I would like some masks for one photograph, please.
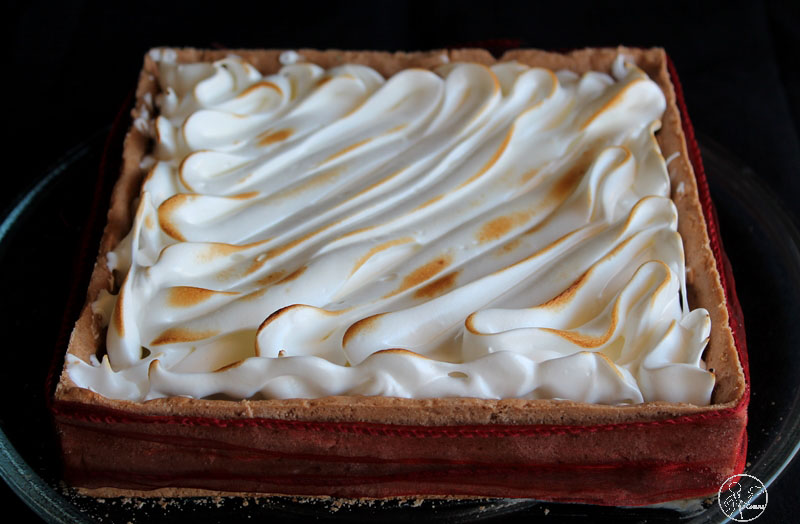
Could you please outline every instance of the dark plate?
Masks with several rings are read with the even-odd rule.
[[[95,188],[104,147],[104,129],[67,154],[22,197],[0,225],[0,280],[2,333],[21,334],[14,343],[6,339],[0,370],[0,393],[5,400],[0,407],[0,476],[40,516],[49,522],[161,522],[275,519],[298,522],[307,520],[398,521],[413,518],[458,522],[513,514],[526,520],[548,514],[548,521],[572,521],[588,517],[595,521],[632,522],[662,522],[676,519],[679,514],[663,509],[609,508],[581,505],[542,503],[528,500],[426,501],[419,505],[393,502],[337,507],[328,502],[300,502],[286,497],[263,500],[225,499],[217,502],[201,499],[165,504],[156,502],[100,501],[71,494],[59,484],[59,459],[53,430],[45,402],[45,382],[53,351],[64,352],[65,339],[59,329],[66,310],[68,318],[81,300],[96,251],[100,231],[85,231],[92,209],[100,209],[100,223],[108,201],[109,176]],[[727,252],[732,262],[747,329],[752,379],[747,472],[770,486],[800,447],[800,358],[795,351],[800,332],[800,236],[777,198],[759,184],[758,178],[723,149],[704,138],[703,154]],[[689,522],[720,522],[726,519],[715,502],[697,513],[683,516]],[[118,144],[109,150],[109,158],[118,158]]]

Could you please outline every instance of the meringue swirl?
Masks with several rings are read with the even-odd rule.
[[[332,395],[377,395],[412,398],[449,397],[563,399],[611,405],[663,401],[708,405],[715,380],[701,359],[711,329],[708,312],[687,306],[683,247],[665,163],[655,138],[666,103],[661,89],[640,70],[619,56],[611,74],[556,72],[509,62],[488,67],[470,63],[445,64],[435,71],[408,68],[387,79],[368,67],[350,64],[325,70],[296,56],[268,77],[234,55],[214,63],[177,64],[168,56],[158,57],[161,92],[155,101],[158,116],[147,124],[155,145],[131,231],[107,257],[120,286],[117,295],[102,294],[93,308],[108,323],[107,354],[88,363],[68,354],[68,374],[75,383],[107,397],[139,401],[168,396],[247,398],[311,398]]]

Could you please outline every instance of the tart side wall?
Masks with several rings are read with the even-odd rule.
[[[89,417],[65,417],[59,422],[65,447],[65,475],[68,483],[88,489],[93,496],[181,496],[199,489],[212,494],[229,495],[245,493],[366,498],[446,496],[453,497],[514,497],[611,505],[640,505],[712,495],[726,478],[742,467],[743,412],[728,418],[711,417],[689,424],[648,423],[595,426],[591,428],[570,426],[468,426],[440,428],[332,423],[296,423],[251,419],[247,424],[203,425],[115,419],[115,413],[99,409]]]

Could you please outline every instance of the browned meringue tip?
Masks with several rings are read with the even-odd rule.
[[[303,265],[291,273],[282,278],[279,283],[289,282],[294,280],[298,278],[308,269],[308,265]]]
[[[266,328],[269,324],[289,310],[295,308],[302,307],[305,305],[299,304],[294,304],[292,305],[286,306],[275,311],[268,316],[266,318],[259,326],[256,332],[256,339],[262,330]],[[259,353],[257,346],[256,356],[261,356]]]
[[[255,357],[259,357],[262,356],[258,342],[258,338],[262,330],[263,330],[271,323],[280,317],[295,309],[302,308],[306,308],[313,309],[320,313],[333,316],[340,314],[347,310],[335,311],[331,311],[316,307],[304,304],[291,304],[293,305],[286,306],[275,311],[266,318],[259,326],[256,332]]]
[[[603,113],[609,110],[621,102],[624,98],[626,92],[634,86],[647,80],[642,78],[638,78],[628,83],[621,89],[598,110],[593,114],[581,125],[580,130],[583,131],[595,120]]]
[[[204,149],[195,151],[194,151],[185,156],[180,162],[177,170],[177,174],[179,179],[186,189],[192,192],[195,192],[195,189],[187,182],[184,174],[185,166],[187,162],[193,155],[201,153],[209,152],[212,150]]]
[[[348,232],[343,234],[339,236],[337,240],[339,240],[357,235],[373,229],[377,226],[366,226]]]
[[[515,124],[512,124],[506,134],[502,142],[489,159],[478,171],[458,186],[458,188],[462,188],[470,184],[481,177],[495,165],[506,149],[515,130]]]
[[[663,276],[661,277],[661,281],[656,288],[652,293],[650,300],[651,303],[655,303],[656,297],[669,285],[670,281],[671,270],[667,264],[660,260],[652,260],[651,263],[653,262],[658,263],[663,271]]]
[[[252,199],[258,197],[261,193],[258,191],[252,191],[229,196],[225,198],[239,200],[247,200]]]
[[[352,269],[350,275],[355,274],[357,270],[365,264],[371,257],[380,252],[395,246],[413,242],[413,238],[409,236],[404,236],[406,237],[397,238],[377,245],[371,248],[367,253],[357,260]]]
[[[262,133],[256,137],[258,146],[267,146],[279,142],[281,142],[291,137],[294,131],[289,128],[279,130],[275,131],[269,130]]]
[[[496,256],[501,256],[509,254],[516,250],[521,244],[523,239],[521,237],[517,237],[510,240],[501,246],[495,249],[494,254]]]
[[[510,232],[515,228],[523,224],[532,217],[532,212],[525,212],[520,211],[509,214],[496,217],[484,223],[476,235],[476,240],[481,244],[493,241],[498,240]]]
[[[599,336],[588,335],[574,331],[563,330],[544,327],[538,328],[543,331],[547,331],[564,339],[577,346],[585,348],[596,348],[608,342],[617,324],[617,308],[612,309],[612,318],[607,331],[603,334]]]
[[[169,236],[181,242],[185,242],[186,238],[180,232],[172,220],[172,215],[183,205],[192,198],[196,197],[193,194],[179,193],[167,199],[159,206],[158,211],[159,223],[163,231]]]
[[[452,255],[445,253],[434,258],[428,262],[417,268],[404,277],[399,287],[383,296],[384,299],[389,298],[427,281],[447,268],[452,262]]]
[[[464,323],[466,329],[472,334],[481,336],[483,333],[477,330],[474,325],[474,318],[477,313],[477,311],[468,315]]]
[[[361,319],[350,325],[343,336],[342,343],[342,347],[346,347],[352,338],[353,337],[362,332],[366,332],[376,327],[375,324],[379,317],[383,316],[387,313],[381,313],[373,315]]]
[[[128,272],[122,282],[119,291],[112,315],[112,322],[119,336],[123,337],[125,333],[124,316],[124,312],[123,308],[125,292],[125,285],[131,272]]]
[[[538,306],[543,308],[561,310],[572,299],[580,288],[587,282],[588,278],[592,271],[592,267],[571,283],[569,287],[568,287],[558,295]]]
[[[402,123],[398,125],[397,125],[390,129],[385,132],[384,131],[384,135],[387,135],[395,133],[401,131],[407,127],[408,127],[408,123]]]
[[[213,337],[219,334],[219,330],[194,331],[183,328],[169,328],[163,332],[150,343],[151,346],[155,346],[182,343],[199,341]]]
[[[239,367],[246,361],[243,359],[232,363],[228,364],[217,369],[212,372],[214,373],[218,373],[230,370]]]
[[[478,62],[473,63],[478,66],[487,70],[492,80],[492,94],[495,95],[500,92],[501,88],[500,82],[493,70],[489,66],[482,64]]]
[[[242,98],[253,92],[258,89],[262,88],[266,88],[273,89],[282,95],[282,90],[279,86],[272,82],[268,81],[261,81],[253,84],[238,94],[235,98]]]
[[[155,135],[154,140],[156,144],[158,144],[162,143],[162,139],[158,124],[159,119],[163,119],[164,117],[160,115],[156,117],[154,124],[152,127],[154,131]]]
[[[167,304],[172,307],[179,308],[186,308],[194,306],[207,300],[217,295],[238,295],[238,292],[224,291],[217,291],[204,288],[185,286],[176,286],[169,289],[167,297]]]
[[[205,249],[205,252],[198,255],[198,260],[201,262],[207,262],[219,257],[223,257],[255,247],[256,247],[267,242],[272,239],[267,239],[246,244],[231,244],[219,242],[206,242],[202,244]],[[172,246],[167,246],[168,248]]]
[[[405,355],[409,356],[416,357],[427,360],[435,360],[428,357],[410,350],[399,348],[393,348],[389,349],[385,349],[377,351],[371,354],[370,357],[375,355],[384,354],[396,354]]]
[[[629,212],[627,217],[623,226],[623,231],[628,229],[631,225],[632,221],[639,209],[644,207],[648,203],[653,200],[661,200],[665,198],[661,196],[655,195],[647,195],[636,202]],[[675,218],[677,219],[677,211],[674,207],[674,202],[668,201],[673,204],[673,210],[675,214]]]
[[[320,166],[325,164],[350,152],[370,142],[373,138],[369,137],[345,147],[339,151],[334,153],[328,157],[319,164]]]
[[[416,207],[414,210],[415,211],[423,209],[443,199],[445,195],[444,194],[440,194],[440,195],[435,196],[424,202]]]
[[[151,379],[151,375],[157,372],[159,369],[161,365],[160,361],[157,359],[153,359],[148,366],[148,379]]]
[[[260,279],[256,280],[256,284],[262,289],[257,290],[253,293],[246,295],[248,297],[262,290],[266,290],[267,287],[274,283],[278,282],[286,276],[287,272],[286,270],[277,270],[265,276]],[[252,274],[252,271],[247,272]]]
[[[456,270],[445,275],[435,280],[416,290],[413,296],[418,299],[433,299],[442,295],[452,288],[456,287],[457,280],[462,270]]]
[[[606,364],[610,369],[612,369],[619,378],[624,380],[624,376],[613,361],[607,356],[601,352],[589,352],[601,358]]]

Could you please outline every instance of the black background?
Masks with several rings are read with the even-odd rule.
[[[111,122],[134,85],[144,52],[152,46],[295,48],[303,47],[355,49],[408,50],[483,45],[493,46],[495,39],[512,39],[524,46],[559,50],[587,46],[663,46],[672,57],[683,84],[688,110],[696,129],[720,143],[755,170],[764,184],[776,192],[797,220],[800,215],[800,57],[800,2],[580,2],[576,1],[518,2],[487,0],[480,3],[454,2],[328,2],[296,1],[239,3],[230,1],[175,3],[144,0],[133,3],[77,2],[11,2],[6,9],[11,56],[5,65],[7,132],[0,209],[5,211],[22,191],[30,187],[63,152]],[[795,521],[800,489],[800,464],[797,460],[769,490],[769,507],[759,522]],[[35,518],[5,485],[0,484],[0,500],[4,514],[16,507],[31,520]]]

